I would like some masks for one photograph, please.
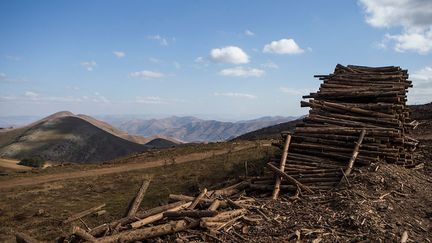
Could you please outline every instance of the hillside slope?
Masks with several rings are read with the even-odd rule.
[[[206,142],[227,140],[238,136],[242,134],[256,130],[265,127],[293,120],[293,117],[263,117],[258,119],[235,122],[225,122],[213,120],[204,120],[193,117],[178,117],[175,116],[161,119],[142,120],[137,119],[126,121],[119,125],[119,128],[126,131],[131,134],[136,134],[146,136],[160,135],[172,137],[187,142]]]
[[[109,127],[107,123],[104,129],[95,125],[97,120],[89,122],[89,116],[85,119],[67,112],[60,112],[24,127],[13,129],[4,129],[0,130],[0,157],[6,157],[20,159],[24,157],[32,157],[37,156],[47,160],[62,162],[76,162],[80,163],[102,161],[112,159],[132,153],[146,150],[148,146],[130,141],[115,135],[115,131],[111,133],[106,131]]]
[[[232,140],[251,140],[270,139],[276,139],[280,138],[280,133],[284,131],[293,131],[296,125],[302,121],[302,118],[283,123],[278,124],[271,126],[262,128],[242,135],[235,138]]]

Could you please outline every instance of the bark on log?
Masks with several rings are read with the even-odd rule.
[[[146,210],[142,211],[138,211],[136,215],[132,217],[125,217],[114,221],[107,224],[103,224],[92,229],[89,233],[94,236],[97,236],[103,233],[107,230],[115,227],[118,225],[123,226],[129,224],[138,220],[144,218],[160,213],[184,204],[189,201],[192,201],[193,197],[191,200],[187,200],[179,201],[165,205],[164,205]]]
[[[86,241],[93,242],[97,241],[95,240],[97,239],[83,229],[77,226],[74,226],[73,229],[72,233],[77,236]]]
[[[130,227],[134,229],[137,228],[144,226],[144,225],[152,223],[162,219],[164,214],[164,212],[163,212],[152,215],[138,221],[134,222],[130,224]],[[174,211],[178,211],[187,208],[191,205],[191,202],[189,202],[181,205],[167,210],[167,212]]]
[[[355,161],[358,155],[360,147],[366,132],[366,130],[362,130],[362,131],[356,144],[351,158],[345,171],[344,172],[345,176],[348,176],[351,172]]]
[[[198,220],[194,220],[190,222],[186,220],[179,220],[177,221],[172,221],[168,223],[160,225],[138,229],[126,231],[121,232],[117,234],[97,239],[98,243],[124,242],[132,242],[136,241],[150,238],[163,235],[170,234],[182,231],[196,227],[200,224]]]
[[[163,215],[164,217],[171,218],[188,217],[195,218],[212,217],[217,215],[218,213],[217,211],[211,210],[182,210],[180,211],[172,211],[164,212]]]
[[[313,193],[313,191],[309,188],[298,181],[284,172],[280,170],[272,164],[268,163],[268,167],[271,169],[280,176],[281,176],[287,180],[288,181],[292,183],[297,186],[303,190],[304,190],[310,193]]]
[[[107,204],[103,203],[105,204],[102,204],[81,212],[73,215],[68,218],[61,223],[66,224],[76,220],[83,217],[91,214],[102,209]]]
[[[126,216],[134,216],[138,210],[140,205],[147,190],[149,186],[151,181],[151,176],[150,178],[143,181],[141,186],[135,197],[133,202]]]
[[[203,197],[206,195],[207,191],[207,190],[205,187],[201,192],[192,202],[188,207],[189,210],[190,208],[190,210],[195,208]]]
[[[214,200],[210,205],[208,208],[208,210],[213,211],[215,211],[219,208],[220,204],[220,200],[216,199],[214,199]]]
[[[247,210],[245,209],[236,209],[234,210],[233,210],[221,212],[217,215],[212,217],[203,218],[202,217],[201,222],[224,222],[230,220],[239,216],[242,215],[246,214]]]
[[[287,134],[284,146],[281,160],[279,169],[282,171],[286,170],[285,169],[285,166],[288,154],[288,151],[291,140],[291,135],[289,134]],[[273,192],[272,195],[272,199],[275,200],[277,199],[279,194],[281,181],[283,179],[279,176],[277,176],[276,179]]]

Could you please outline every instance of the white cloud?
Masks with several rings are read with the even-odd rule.
[[[153,96],[141,97],[139,96],[138,98],[137,96],[135,101],[136,103],[149,104],[160,104],[165,103],[163,99],[162,98],[157,96]]]
[[[143,70],[144,71],[131,72],[129,75],[129,77],[136,78],[142,78],[146,79],[157,78],[161,78],[165,76],[163,73],[153,71]]]
[[[280,87],[280,91],[287,94],[295,96],[301,96],[309,94],[311,91],[310,89],[298,88]]]
[[[413,82],[413,88],[409,90],[408,95],[408,103],[413,104],[421,104],[429,102],[431,102],[432,92],[432,66],[427,66],[423,68],[413,72],[414,73],[410,76]]]
[[[118,58],[124,58],[126,56],[125,52],[118,51],[114,51],[113,54]]]
[[[168,44],[168,42],[167,38],[163,37],[158,34],[156,35],[147,36],[147,39],[158,41],[160,45],[165,46],[169,45]]]
[[[233,67],[235,68],[230,68],[224,69],[219,72],[219,74],[224,76],[243,77],[260,77],[265,74],[265,71],[260,69],[251,68],[239,67]]]
[[[94,92],[94,95],[90,96],[75,97],[73,96],[50,96],[42,95],[33,91],[27,91],[22,94],[23,95],[0,96],[0,102],[27,102],[50,103],[54,102],[69,103],[87,102],[102,103],[111,103],[111,101],[106,97],[102,95],[98,92]]]
[[[257,97],[255,95],[244,93],[231,92],[221,93],[216,92],[215,91],[214,96],[219,96],[230,97],[239,98],[256,99]]]
[[[35,98],[39,96],[39,94],[35,92],[31,91],[26,91],[24,94],[24,96],[31,98]]]
[[[298,46],[296,42],[292,39],[281,39],[277,41],[273,41],[270,43],[265,45],[263,49],[264,54],[265,53],[286,54],[291,55],[296,54],[300,54],[304,52],[304,50]]]
[[[97,65],[95,61],[85,61],[87,62],[82,62],[81,65],[83,67],[88,71],[93,71],[93,70]]]
[[[278,65],[271,61],[266,61],[268,62],[262,64],[260,65],[264,68],[277,69],[280,67]]]
[[[254,36],[255,34],[255,33],[249,30],[245,30],[244,34],[248,36]]]
[[[358,0],[365,12],[365,18],[367,23],[374,27],[383,28],[402,27],[401,33],[397,34],[386,34],[383,42],[394,41],[394,49],[399,52],[411,51],[422,54],[426,54],[432,51],[432,1],[428,0],[401,0],[397,1],[383,0]]]
[[[158,64],[164,62],[162,60],[155,58],[152,57],[148,58],[149,61],[153,63]]]
[[[417,71],[416,71],[411,75],[410,76],[413,82],[413,88],[409,91],[408,96],[408,102],[411,104],[420,104],[424,103],[431,102],[432,92],[432,66],[427,66]]]
[[[412,51],[417,52],[420,54],[426,54],[432,51],[432,29],[429,30],[422,33],[403,33],[399,35],[392,35],[388,34],[384,37],[387,39],[395,42],[394,49],[399,52]]]
[[[241,48],[234,46],[227,46],[225,47],[212,49],[210,53],[210,57],[213,61],[220,62],[236,64],[241,64],[248,63],[249,61],[249,57]]]

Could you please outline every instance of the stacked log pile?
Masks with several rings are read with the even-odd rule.
[[[310,107],[309,115],[303,119],[303,122],[297,125],[292,137],[286,164],[284,166],[285,172],[312,189],[328,189],[339,183],[346,173],[351,171],[348,167],[349,161],[362,166],[381,161],[412,167],[416,165],[413,159],[413,152],[419,142],[409,136],[411,130],[419,124],[410,119],[410,113],[406,104],[408,88],[413,86],[408,79],[408,71],[394,66],[383,67],[345,66],[338,64],[333,74],[314,76],[323,81],[318,91],[305,96],[302,96],[309,101],[301,101],[301,107]],[[256,179],[252,187],[272,189],[270,176]],[[363,130],[366,132],[359,145],[358,151],[354,151]],[[282,184],[282,188],[292,188],[292,186]],[[283,147],[281,142],[278,146]]]

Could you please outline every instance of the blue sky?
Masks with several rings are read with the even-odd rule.
[[[432,2],[426,0],[294,1],[83,1],[9,1],[0,1],[0,116],[19,115],[45,115],[62,110],[93,115],[100,114],[192,115],[231,119],[243,119],[268,115],[299,115],[307,113],[307,108],[300,108],[301,96],[318,89],[320,83],[312,75],[331,73],[337,63],[378,66],[397,65],[408,69],[417,87],[410,92],[409,103],[422,103],[431,101],[432,89]]]

